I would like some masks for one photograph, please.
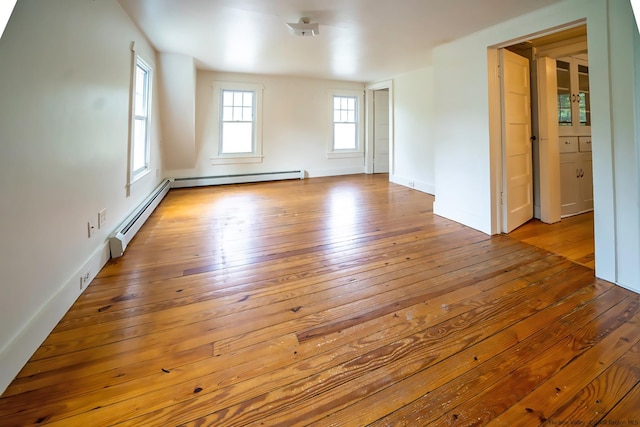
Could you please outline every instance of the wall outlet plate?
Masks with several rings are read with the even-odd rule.
[[[100,229],[103,227],[106,222],[106,208],[98,212],[98,228]]]
[[[84,289],[87,286],[89,282],[90,276],[90,272],[86,272],[83,276],[80,277],[80,290]]]

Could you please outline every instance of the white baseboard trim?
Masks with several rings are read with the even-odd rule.
[[[394,183],[418,190],[419,191],[432,195],[435,195],[435,185],[424,182],[417,180],[403,177],[396,175],[390,175],[389,180]]]
[[[0,394],[4,392],[29,359],[47,337],[73,304],[108,261],[110,257],[109,243],[106,241],[96,249],[83,265],[41,308],[7,344],[0,353]],[[81,290],[80,285],[83,276],[87,271],[89,275],[89,279]]]
[[[434,214],[461,224],[468,227],[475,229],[488,235],[492,235],[490,225],[486,224],[482,223],[481,218],[473,212],[469,211],[468,207],[464,208],[453,201],[448,203],[437,196],[433,206]],[[487,225],[490,227],[486,228]]]
[[[636,286],[629,285],[618,282],[613,282],[617,285],[621,287],[637,294],[640,294],[640,287],[636,285]],[[596,273],[596,277],[600,277],[597,275],[597,271]]]
[[[346,175],[361,174],[365,173],[364,166],[359,166],[355,167],[337,168],[327,169],[307,170],[306,176],[309,178],[323,177],[334,176]]]
[[[209,186],[229,184],[235,184],[261,182],[281,180],[298,179],[305,179],[305,170],[289,170],[291,171],[250,173],[225,175],[216,176],[196,177],[172,178],[171,188],[184,188],[202,186]]]

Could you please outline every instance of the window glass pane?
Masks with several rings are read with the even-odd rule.
[[[583,65],[578,65],[578,73],[579,99],[579,111],[580,125],[585,126],[591,126],[590,117],[589,83],[588,67]]]
[[[252,115],[253,109],[250,107],[243,107],[242,121],[252,121],[253,117],[253,113]]]
[[[244,92],[243,95],[243,106],[248,107],[252,107],[253,103],[253,93],[251,92]]]
[[[251,91],[233,91],[222,90],[223,102],[223,108],[221,126],[221,142],[220,150],[221,154],[250,153],[254,152],[254,134],[253,130],[254,122],[254,106],[255,92]]]
[[[334,149],[338,150],[345,149],[356,149],[356,125],[352,123],[336,123],[334,126]]]
[[[570,67],[569,63],[562,61],[558,60],[556,61],[557,67],[557,83],[558,87],[566,89],[570,89],[570,74],[569,67]]]
[[[137,65],[136,68],[135,86],[134,109],[134,114],[138,116],[146,116],[147,110],[146,104],[147,104],[146,97],[147,99],[147,82],[148,72],[141,67],[142,66]]]
[[[334,96],[334,110],[336,110],[340,108],[340,97],[338,97]]]
[[[352,98],[348,98],[348,104],[347,108],[350,110],[355,110],[355,98],[351,97]]]
[[[590,111],[589,92],[581,92],[579,95],[579,111],[580,125],[585,126],[591,126],[590,119]]]
[[[354,123],[355,121],[355,111],[353,110],[349,111],[348,110],[347,119],[345,119],[349,122]]]
[[[133,161],[133,169],[134,173],[139,171],[145,168],[147,163],[146,156],[146,140],[147,142],[146,136],[147,132],[146,127],[146,119],[134,119],[134,124],[133,156],[132,163]]]
[[[148,119],[150,106],[149,105],[151,72],[147,65],[137,56],[133,87],[133,119],[131,133],[131,180],[136,179],[138,175],[146,170],[149,165],[148,142],[149,126]]]
[[[558,93],[558,124],[564,126],[571,125],[571,106],[570,93],[564,93],[559,88]]]
[[[236,106],[234,106],[233,109],[233,121],[240,121],[242,118],[242,107]]]
[[[223,91],[223,105],[226,106],[232,106],[233,104],[233,92],[231,91]]]
[[[143,68],[138,65],[137,64],[136,73],[136,94],[143,94],[145,90],[147,73]]]
[[[134,115],[139,116],[146,116],[145,107],[145,101],[144,94],[140,93],[136,93],[135,96],[134,111]]]
[[[231,122],[229,123],[223,123],[222,134],[222,153],[251,153],[253,150],[253,123]]]
[[[242,104],[242,92],[233,92],[233,105],[236,106],[241,106]]]
[[[233,109],[234,108],[225,106],[224,108],[223,106],[223,121],[232,121],[233,117]]]

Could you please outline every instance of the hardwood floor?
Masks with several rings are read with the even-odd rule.
[[[228,426],[251,425],[287,426],[496,425],[639,425],[640,417],[640,296],[594,277],[593,270],[509,236],[488,236],[432,214],[432,196],[386,182],[387,176],[354,176],[248,185],[172,190],[136,237],[122,258],[110,261],[49,336],[0,399],[0,425],[122,426]]]
[[[565,218],[554,224],[545,224],[538,220],[534,219],[510,233],[511,237],[563,256],[570,260],[595,270],[593,215],[593,212],[583,214]]]

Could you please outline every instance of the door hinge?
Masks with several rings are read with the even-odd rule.
[[[503,205],[504,203],[504,194],[502,191],[500,194],[500,205]]]

